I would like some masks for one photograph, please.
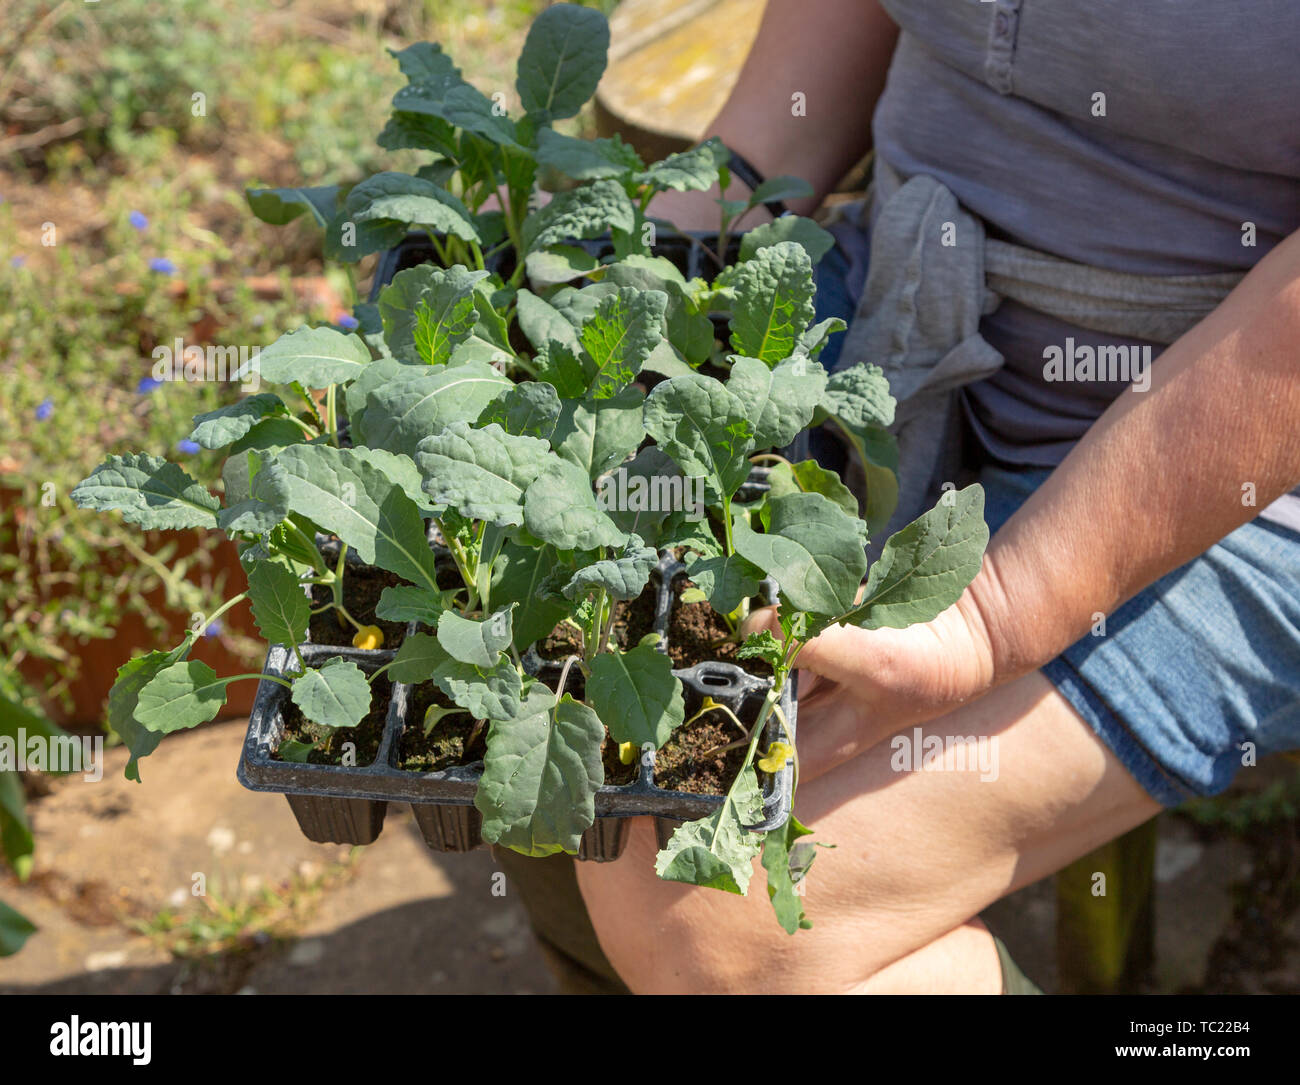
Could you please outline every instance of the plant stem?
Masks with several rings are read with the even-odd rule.
[[[595,654],[599,654],[607,650],[615,619],[616,607],[614,599],[605,598],[609,609],[608,615],[601,630]]]
[[[563,695],[570,670],[575,662],[580,662],[579,656],[571,655],[566,658],[556,689],[555,705],[558,706]]]
[[[247,597],[247,593],[241,593],[226,602],[207,618],[203,626],[199,631],[197,636],[201,636],[205,630],[220,618],[220,616]]]
[[[261,673],[249,673],[217,680],[222,684],[227,685],[234,682],[242,680],[251,679],[264,680],[279,684],[287,688],[292,688],[291,682],[279,676],[263,672]]]
[[[339,447],[336,405],[336,384],[330,384],[327,391],[326,404],[326,423],[329,433],[331,442],[334,447]]]

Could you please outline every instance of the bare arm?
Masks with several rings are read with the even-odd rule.
[[[749,160],[765,176],[789,174],[809,180],[816,193],[810,200],[790,202],[793,211],[810,214],[830,190],[871,147],[870,125],[897,38],[897,27],[874,0],[768,0],[759,31],[731,94],[707,132]],[[718,215],[713,193],[667,194],[655,203],[655,212],[685,228],[716,228]],[[734,182],[728,198],[748,195],[743,183]],[[793,95],[803,94],[804,115],[795,115]]]
[[[1126,391],[1113,403],[1048,480],[1005,525],[994,540],[972,594],[986,626],[996,680],[1011,679],[1046,662],[1088,630],[1094,612],[1109,613],[1150,583],[1200,554],[1300,481],[1300,234],[1294,234],[1261,261],[1216,311],[1169,347],[1155,364],[1148,392]],[[1258,508],[1242,503],[1243,484],[1254,485]]]
[[[801,714],[811,722],[799,735],[804,774],[809,779],[856,755],[902,727],[929,720],[1041,666],[1087,632],[1095,613],[1108,613],[1160,577],[1202,553],[1300,481],[1300,238],[1296,233],[1260,262],[1217,310],[1168,348],[1155,364],[1148,392],[1126,391],[1111,405],[1048,480],[1003,526],[991,543],[982,569],[958,604],[931,622],[901,630],[834,627],[805,647],[798,664],[816,676],[801,697]],[[1244,483],[1254,483],[1257,507],[1242,504]]]

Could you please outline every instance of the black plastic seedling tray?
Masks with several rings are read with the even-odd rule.
[[[389,802],[410,802],[427,844],[438,851],[467,851],[482,845],[481,818],[473,803],[483,763],[479,762],[428,773],[403,770],[398,763],[402,729],[421,726],[423,721],[410,718],[411,687],[395,683],[375,762],[351,767],[278,761],[273,755],[284,734],[283,710],[289,691],[277,683],[263,681],[258,691],[238,769],[239,782],[253,790],[285,793],[305,836],[319,842],[366,844],[378,838]],[[603,785],[595,799],[596,822],[582,837],[578,858],[600,861],[615,860],[623,851],[632,816],[654,816],[663,841],[680,822],[705,816],[720,805],[723,797],[665,790],[654,784],[653,758],[642,758],[636,779],[625,785]],[[728,707],[745,723],[754,720],[771,683],[727,662],[704,662],[674,672],[683,682],[688,717],[708,695]],[[788,764],[777,775],[762,775],[763,815],[755,830],[776,829],[790,814],[794,766]],[[667,651],[674,583],[686,570],[671,554],[663,554],[652,581],[657,595],[655,630],[661,634],[660,649]],[[392,658],[393,652],[306,644],[300,648],[309,666],[336,655],[353,661],[370,671]],[[269,651],[264,671],[280,676],[290,669],[292,653],[280,644]],[[544,681],[557,677],[560,666],[529,653],[528,668]],[[797,721],[793,680],[782,694],[781,707],[793,735]],[[765,728],[764,745],[786,738],[775,715]]]

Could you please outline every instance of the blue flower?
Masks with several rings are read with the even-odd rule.
[[[338,326],[345,330],[350,331],[356,329],[359,325],[359,321],[353,316],[349,314],[343,314],[337,319]]]
[[[199,453],[201,449],[198,443],[189,439],[183,439],[177,443],[176,447],[179,452],[191,455]]]
[[[52,400],[47,398],[38,405],[35,412],[35,416],[38,421],[44,421],[50,418],[53,413],[54,407]]]
[[[214,638],[220,636],[223,630],[223,626],[220,619],[216,619],[207,626],[203,634],[205,638]]]
[[[128,216],[128,220],[131,226],[138,231],[142,231],[146,229],[149,223],[148,218],[142,213],[137,210],[132,210]]]
[[[144,395],[162,387],[163,382],[151,377],[145,377],[140,380],[137,385],[137,394]]]
[[[10,262],[12,267],[17,269],[23,267],[26,261],[25,257],[21,255],[17,255],[12,257]]]
[[[158,257],[151,260],[149,266],[150,270],[159,273],[167,275],[175,274],[176,268],[173,262],[166,258]]]

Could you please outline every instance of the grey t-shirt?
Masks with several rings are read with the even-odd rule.
[[[1300,0],[1254,0],[1248,5],[1199,0],[880,0],[903,29],[873,123],[876,152],[905,177],[924,172],[941,181],[986,224],[989,234],[1077,262],[1122,271],[1160,275],[1185,275],[1248,270],[1284,237],[1300,229]],[[964,407],[980,442],[993,457],[1014,464],[1054,466],[1126,385],[1115,380],[1049,381],[1044,376],[1045,348],[1145,344],[1096,335],[1007,301],[981,324],[982,335],[1007,359],[1001,372],[964,390]]]

